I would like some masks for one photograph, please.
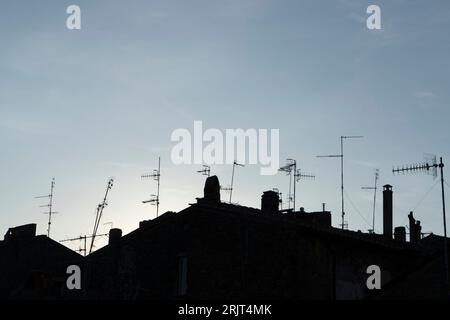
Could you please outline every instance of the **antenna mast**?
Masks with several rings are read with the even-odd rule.
[[[47,232],[47,235],[50,239],[51,222],[53,213],[54,214],[56,214],[59,212],[54,212],[53,209],[53,202],[55,183],[55,178],[52,178],[51,184],[50,193],[49,195],[39,196],[34,198],[49,198],[49,202],[47,205],[43,205],[39,207],[46,207],[48,208],[48,212],[44,212],[45,215],[46,213],[49,217],[48,222]]]
[[[92,236],[91,237],[91,242],[89,251],[89,255],[91,253],[94,245],[95,238],[97,235],[97,233],[100,222],[103,212],[104,209],[107,205],[107,200],[108,194],[111,189],[113,185],[114,180],[111,178],[108,182],[104,198],[102,203],[97,206],[97,210],[95,222]]]
[[[362,187],[363,190],[373,190],[374,192],[373,206],[372,219],[372,230],[369,230],[369,232],[375,233],[375,224],[376,206],[377,189],[377,185],[379,178],[379,174],[380,170],[376,168],[375,173],[375,178],[374,187]]]
[[[159,216],[160,193],[160,180],[161,174],[160,167],[161,159],[159,156],[158,161],[158,169],[155,169],[152,174],[146,174],[141,176],[142,179],[153,178],[156,182],[157,180],[157,193],[156,195],[152,194],[151,199],[143,201],[141,202],[145,204],[149,203],[153,205],[156,205],[157,211],[156,215]]]
[[[442,209],[443,217],[444,239],[444,262],[445,278],[447,290],[447,295],[450,296],[449,266],[448,259],[447,231],[446,220],[445,193],[444,182],[444,165],[442,156],[438,164],[436,160],[436,156],[431,156],[430,160],[426,160],[424,163],[405,166],[401,167],[403,168],[398,167],[393,169],[393,174],[407,173],[426,172],[432,175],[436,180],[437,174],[437,170],[440,169],[441,187]]]
[[[341,153],[336,155],[332,155],[316,156],[319,158],[340,158],[341,160],[341,209],[342,221],[341,225],[342,229],[345,229],[346,225],[345,220],[345,215],[344,194],[344,141],[348,139],[354,139],[363,138],[363,136],[341,136],[340,139],[340,143]]]
[[[80,253],[83,252],[83,255],[86,256],[87,252],[87,239],[88,239],[92,238],[92,234],[91,236],[86,236],[86,235],[84,236],[80,236],[76,238],[65,239],[58,242],[61,242],[59,243],[78,241],[83,241],[83,248],[80,247],[78,250],[75,250]],[[95,237],[107,236],[110,234],[99,234]]]
[[[314,179],[316,177],[313,175],[307,174],[303,174],[300,169],[297,169],[297,164],[296,160],[292,159],[287,159],[287,164],[279,169],[279,171],[284,172],[285,172],[290,176],[289,179],[289,184],[288,205],[288,209],[291,208],[291,202],[293,202],[293,208],[295,212],[296,204],[296,183],[302,179],[306,178],[310,178]],[[293,184],[294,188],[294,190],[293,195],[291,192],[292,178],[294,178]]]
[[[245,165],[237,163],[236,159],[233,163],[232,176],[231,180],[231,184],[230,188],[224,189],[230,191],[229,203],[231,204],[233,189],[234,180],[235,168],[236,166],[245,167]]]
[[[202,170],[198,170],[197,173],[199,173],[208,177],[210,177],[211,167],[208,165],[203,165],[203,169]]]

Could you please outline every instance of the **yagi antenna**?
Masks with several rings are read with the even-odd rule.
[[[83,247],[81,247],[77,250],[75,250],[81,254],[83,251],[83,255],[86,256],[87,252],[87,239],[89,239],[93,237],[92,235],[90,236],[84,235],[86,236],[78,236],[80,237],[66,239],[59,241],[60,243],[78,241],[83,241]],[[110,235],[108,233],[106,234],[99,234],[95,236],[97,237],[102,237]]]
[[[113,187],[114,179],[111,178],[108,182],[107,185],[105,194],[102,203],[101,203],[97,206],[96,213],[96,218],[95,220],[93,232],[91,238],[91,245],[90,243],[89,255],[92,251],[94,246],[94,242],[97,235],[98,228],[102,217],[104,208],[107,206],[107,199],[109,192],[112,188]]]
[[[52,219],[52,215],[57,214],[59,213],[54,211],[53,210],[53,203],[55,184],[55,178],[52,178],[50,190],[50,194],[49,195],[39,196],[34,198],[49,198],[49,203],[45,205],[39,206],[42,207],[47,207],[49,211],[43,213],[46,214],[50,217],[48,219],[47,236],[50,238],[51,223]]]
[[[197,173],[199,173],[208,177],[210,177],[211,169],[212,168],[208,165],[203,165],[203,169],[202,170],[198,170]]]
[[[281,172],[286,172],[289,177],[289,192],[287,197],[288,201],[288,209],[291,208],[291,201],[293,204],[294,212],[296,207],[296,183],[303,179],[315,179],[315,175],[302,173],[300,169],[297,169],[297,164],[296,160],[292,159],[287,159],[286,165],[278,169]],[[293,181],[293,193],[291,192],[292,186]]]
[[[141,176],[142,179],[146,179],[151,178],[157,181],[157,193],[156,195],[152,194],[150,199],[148,200],[142,201],[142,203],[147,204],[156,205],[156,215],[158,218],[159,214],[160,194],[160,185],[161,171],[160,169],[161,159],[159,156],[158,161],[158,169],[156,169],[150,174],[145,174]]]
[[[393,169],[393,174],[400,174],[415,173],[424,172],[430,174],[435,178],[437,177],[437,170],[440,169],[441,190],[442,206],[443,217],[444,239],[444,251],[445,277],[447,292],[450,296],[449,266],[448,261],[447,231],[446,222],[445,192],[444,183],[444,165],[442,156],[438,164],[436,160],[436,156],[427,154],[425,157],[425,161],[419,164],[415,164],[399,167]]]

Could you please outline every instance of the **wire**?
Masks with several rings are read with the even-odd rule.
[[[412,211],[415,211],[422,203],[428,196],[435,187],[439,182],[439,180],[437,180],[427,192],[414,208]]]
[[[450,189],[450,185],[447,183],[448,182],[444,180],[444,182]]]
[[[347,192],[345,190],[344,192],[345,196],[346,196],[353,208],[367,224],[370,228],[371,226],[371,225],[358,209],[357,209],[355,205],[350,198]]]
[[[436,186],[439,182],[439,180],[437,180],[424,195],[419,201],[415,207],[411,210],[412,212],[416,211],[416,210],[423,202],[428,196],[431,192]],[[405,217],[402,224],[409,218],[407,217]]]

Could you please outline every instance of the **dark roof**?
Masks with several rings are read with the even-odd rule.
[[[401,242],[387,239],[381,235],[364,233],[359,231],[354,231],[346,230],[314,224],[295,217],[298,212],[294,213],[262,214],[260,209],[225,203],[209,203],[200,201],[197,203],[193,204],[177,213],[169,211],[152,220],[141,221],[139,228],[122,237],[121,241],[127,241],[132,240],[135,236],[144,232],[149,232],[163,224],[168,223],[182,216],[186,217],[197,212],[202,212],[214,214],[221,213],[237,217],[244,218],[255,223],[269,223],[274,226],[286,226],[298,229],[318,237],[325,238],[332,238],[351,243],[391,250],[400,250],[406,253],[427,255],[427,246],[417,246],[413,245],[408,242]],[[312,214],[323,214],[323,212],[309,213]],[[100,252],[107,247],[95,251]],[[324,213],[330,214],[328,211]]]

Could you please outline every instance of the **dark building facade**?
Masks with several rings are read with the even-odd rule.
[[[4,238],[4,241],[0,241],[0,299],[67,299],[74,298],[78,294],[68,291],[66,285],[66,268],[70,265],[79,265],[82,261],[82,256],[44,235],[36,236],[36,224],[30,224],[14,228],[10,228]]]

